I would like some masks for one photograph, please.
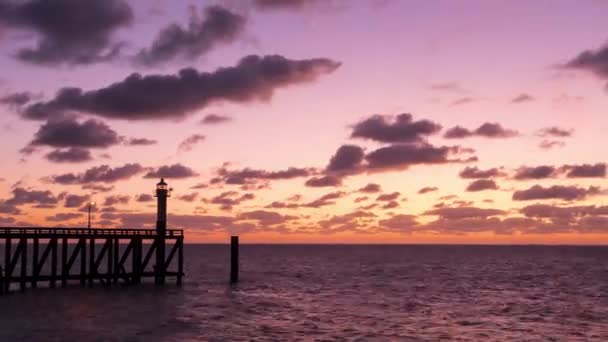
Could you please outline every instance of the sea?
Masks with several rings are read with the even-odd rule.
[[[0,296],[0,341],[608,341],[608,247],[540,246],[370,245],[241,245],[240,283],[229,286],[229,245],[185,245],[185,283],[181,286],[170,284],[158,287],[151,284],[83,287],[76,285],[56,289],[40,288]]]

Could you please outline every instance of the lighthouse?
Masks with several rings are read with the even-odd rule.
[[[165,249],[166,241],[165,243],[167,223],[167,198],[170,197],[172,189],[168,187],[168,185],[162,177],[160,181],[156,186],[155,196],[157,197],[157,214],[156,231],[157,235],[156,240],[156,252],[155,279],[155,283],[159,285],[164,284],[165,280]]]

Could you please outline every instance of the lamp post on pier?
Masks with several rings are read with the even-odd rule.
[[[95,206],[96,203],[93,201],[92,201],[88,203],[88,229],[91,229],[91,210],[93,206]]]

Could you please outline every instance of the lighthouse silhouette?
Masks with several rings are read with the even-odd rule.
[[[157,249],[156,252],[155,279],[155,283],[159,285],[164,284],[165,280],[165,247],[166,243],[165,240],[167,224],[167,198],[170,197],[172,189],[168,187],[168,185],[162,177],[160,181],[156,186],[157,207],[156,238]]]

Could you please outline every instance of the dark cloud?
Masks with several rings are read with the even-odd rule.
[[[122,166],[113,168],[107,165],[103,165],[91,168],[80,174],[69,173],[53,176],[50,177],[50,181],[60,184],[83,184],[99,182],[100,183],[111,183],[128,179],[143,171],[144,169],[140,164],[126,164]]]
[[[157,141],[152,139],[144,138],[131,138],[127,140],[126,141],[126,145],[133,146],[145,146],[157,144]]]
[[[244,212],[238,215],[236,219],[238,221],[244,221],[242,220],[252,221],[250,220],[256,221],[262,226],[268,226],[286,223],[287,221],[295,219],[296,217],[288,215],[282,215],[278,213],[270,211],[262,210],[256,210],[254,211]]]
[[[220,205],[220,209],[229,211],[235,206],[245,201],[251,200],[255,198],[255,195],[251,193],[246,193],[242,195],[235,191],[227,191],[229,192],[224,192],[214,197],[210,201],[210,203]]]
[[[27,204],[35,204],[41,207],[45,207],[53,206],[58,203],[58,199],[48,190],[44,191],[40,190],[29,190],[21,187],[17,187],[12,190],[12,197],[4,201],[4,204],[10,206],[17,206]]]
[[[326,0],[320,1],[322,0],[253,0],[253,3],[256,8],[263,10],[275,10],[280,9],[297,10],[301,10],[310,6],[319,4]]]
[[[379,195],[376,199],[376,201],[393,201],[399,198],[400,194],[400,192],[394,192],[392,193],[388,193]]]
[[[92,158],[89,150],[80,148],[73,147],[65,150],[57,149],[45,155],[46,159],[52,162],[61,163],[77,163],[84,162],[92,160]]]
[[[381,187],[379,184],[373,183],[368,183],[368,184],[361,188],[357,190],[358,192],[367,193],[376,193],[381,191]]]
[[[360,196],[362,197],[358,197],[354,199],[354,203],[359,203],[367,200],[370,198],[367,196]]]
[[[491,178],[496,177],[500,177],[505,175],[500,169],[496,168],[492,168],[485,170],[478,169],[477,167],[465,167],[459,174],[460,178],[470,179]]]
[[[199,174],[190,168],[185,166],[178,163],[178,164],[169,165],[165,165],[160,167],[155,170],[150,171],[144,175],[144,178],[159,178],[178,179],[194,177],[198,176]]]
[[[460,126],[456,126],[449,129],[444,133],[444,138],[453,139],[466,138],[476,136],[490,138],[510,138],[518,136],[520,134],[515,130],[507,129],[503,128],[500,124],[496,123],[485,123],[472,131],[466,128]]]
[[[258,169],[245,168],[240,170],[230,170],[225,167],[221,167],[217,172],[217,182],[223,182],[226,184],[236,184],[240,185],[247,184],[251,184],[260,181],[280,180],[297,178],[302,177],[306,177],[314,174],[315,170],[311,168],[302,168],[290,167],[284,170],[274,171],[270,171]]]
[[[450,103],[450,106],[458,106],[470,103],[477,101],[477,99],[470,97],[463,97],[455,100]]]
[[[385,210],[389,209],[393,209],[399,207],[399,203],[396,201],[389,201],[380,208]]]
[[[129,203],[130,199],[130,196],[126,195],[114,195],[112,196],[107,196],[104,201],[103,205],[106,206],[113,206],[117,204],[121,204],[125,205]]]
[[[536,99],[534,97],[528,94],[524,93],[521,94],[515,97],[510,101],[513,103],[521,103],[533,101]]]
[[[548,187],[546,188],[538,185],[534,185],[528,189],[515,191],[513,194],[512,199],[516,201],[536,200],[545,199],[559,199],[567,201],[580,200],[585,198],[590,195],[597,195],[602,191],[597,187],[582,188],[577,186],[563,186],[559,185]]]
[[[308,179],[305,183],[306,186],[313,187],[334,187],[341,186],[342,182],[341,178],[331,175],[324,175],[326,176],[315,177]]]
[[[41,146],[47,146],[63,148],[71,147],[88,148],[105,148],[119,143],[120,139],[117,133],[104,123],[100,121],[92,119],[79,123],[75,118],[60,118],[50,120],[39,128],[29,145],[30,147]]]
[[[130,24],[133,18],[133,13],[128,3],[123,0],[89,0],[85,1],[75,0],[32,0],[26,1],[4,0],[0,6],[0,23],[6,27],[36,32],[36,46],[23,48],[17,52],[17,57],[24,61],[37,64],[88,64],[108,60],[114,57],[118,54],[122,44],[112,42],[112,36],[115,31]]]
[[[141,194],[137,196],[136,195],[135,200],[138,202],[150,202],[154,201],[154,197],[150,194]]]
[[[466,191],[471,192],[475,192],[487,190],[496,190],[499,188],[495,181],[490,179],[478,179],[474,181],[473,181],[467,186]]]
[[[194,147],[196,145],[204,141],[207,138],[203,135],[199,134],[193,134],[185,139],[179,144],[178,149],[179,152],[186,152],[191,151]]]
[[[0,99],[0,103],[13,107],[17,108],[22,106],[39,97],[29,92],[18,92],[16,93],[8,94]]]
[[[522,166],[517,169],[513,178],[517,180],[542,179],[555,177],[557,171],[555,167],[547,165],[543,165],[537,166],[532,167]]]
[[[567,172],[565,177],[572,178],[601,178],[606,177],[607,171],[607,163],[598,163],[596,164],[568,165],[561,166],[561,170]]]
[[[551,138],[551,137],[556,138],[562,138],[571,137],[574,131],[571,129],[565,129],[554,126],[550,127],[547,127],[540,130],[535,134],[540,137]]]
[[[438,190],[438,188],[436,187],[424,187],[420,189],[419,189],[417,193],[420,194],[425,194],[430,192],[434,192]]]
[[[104,117],[129,120],[174,119],[182,118],[190,113],[203,108],[213,102],[222,101],[245,102],[256,100],[269,100],[277,88],[294,84],[311,82],[321,75],[331,73],[339,67],[340,63],[324,58],[301,60],[291,60],[279,55],[274,55],[262,57],[252,55],[242,58],[237,66],[220,68],[213,72],[200,72],[191,68],[181,69],[177,75],[151,75],[145,76],[135,73],[123,80],[100,89],[85,91],[79,88],[62,88],[51,101],[33,103],[25,108],[22,114],[29,119],[41,119],[67,112],[84,112]]]
[[[61,222],[80,218],[84,215],[81,213],[57,213],[51,216],[47,216],[45,219],[50,222]]]
[[[69,208],[77,208],[82,206],[85,202],[89,200],[89,196],[87,195],[83,195],[67,194],[64,198],[64,207]]]
[[[386,231],[400,233],[410,233],[414,231],[418,230],[418,224],[419,224],[416,220],[416,216],[403,214],[398,214],[386,219],[378,221],[381,230]]]
[[[182,201],[189,202],[194,202],[198,197],[198,193],[196,192],[192,192],[194,193],[179,195],[181,196],[177,196],[177,199]]]
[[[314,208],[319,208],[321,207],[335,204],[335,200],[346,196],[346,192],[341,191],[338,191],[334,192],[328,193],[308,203],[304,204],[305,207]]]
[[[226,115],[212,114],[208,114],[202,119],[200,123],[206,125],[212,125],[224,123],[232,121],[232,118]]]
[[[608,45],[605,45],[595,50],[587,50],[582,52],[576,57],[568,62],[563,66],[566,68],[577,69],[587,71],[592,73],[603,79],[608,79]]]
[[[505,211],[497,209],[493,209],[472,207],[445,207],[424,212],[424,215],[432,215],[439,216],[444,219],[451,219],[474,218],[488,218],[486,217],[505,215],[506,213]]]
[[[138,63],[151,67],[178,58],[189,60],[195,60],[220,43],[228,43],[234,41],[244,30],[246,21],[245,17],[230,11],[220,6],[214,5],[205,8],[202,18],[197,12],[195,8],[191,8],[191,13],[188,27],[183,27],[177,23],[171,24],[160,31],[150,47],[143,49],[134,57]]]
[[[453,162],[463,162],[467,160],[451,159],[450,155],[459,153],[463,150],[457,147],[448,147],[446,146],[438,147],[428,144],[401,144],[397,145],[391,145],[383,147],[371,152],[364,157],[367,162],[367,170],[374,171],[390,169],[405,169],[413,165],[426,164],[443,164]]]
[[[106,186],[102,184],[84,184],[82,187],[83,190],[91,190],[97,192],[108,192],[113,190],[114,188],[114,186],[112,185]]]
[[[425,142],[427,136],[434,134],[441,130],[441,125],[428,120],[424,120],[414,121],[411,114],[404,113],[395,116],[375,115],[354,125],[353,130],[351,134],[351,138],[359,138],[372,140],[380,142],[391,143],[403,142],[407,143],[416,142]]]
[[[351,172],[357,169],[363,160],[364,152],[362,148],[358,146],[354,145],[341,145],[338,149],[334,156],[332,156],[328,165],[326,169],[329,172]]]

